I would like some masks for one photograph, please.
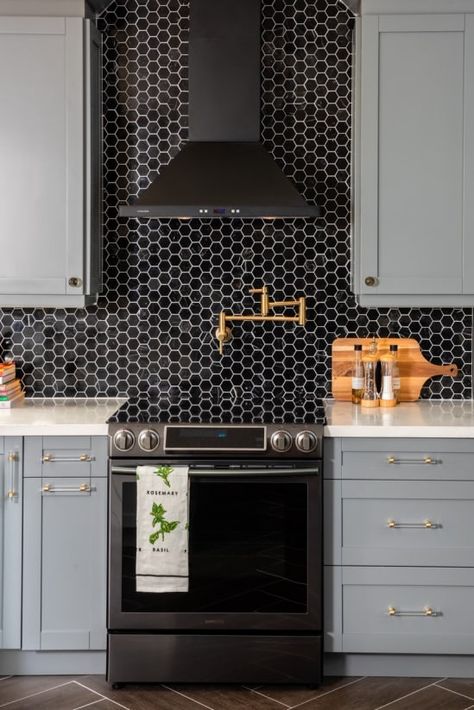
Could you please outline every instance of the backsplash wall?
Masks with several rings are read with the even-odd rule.
[[[199,399],[217,402],[221,396],[277,400],[277,406],[291,413],[294,400],[311,412],[314,399],[330,393],[330,343],[336,337],[373,335],[415,337],[430,360],[458,363],[461,377],[432,380],[423,397],[470,397],[471,311],[467,309],[359,309],[349,291],[350,173],[350,109],[351,17],[336,0],[262,0],[262,140],[308,201],[320,204],[324,216],[316,220],[188,220],[140,221],[118,217],[118,206],[149,183],[150,177],[171,159],[187,136],[187,56],[190,0],[115,0],[98,22],[104,37],[104,180],[105,196],[104,293],[97,306],[81,310],[7,309],[0,312],[0,324],[4,350],[13,350],[29,396],[156,396],[185,391],[181,407],[199,413]],[[247,289],[266,283],[276,301],[307,295],[308,323],[306,329],[290,324],[234,324],[233,339],[220,357],[214,335],[218,312],[223,308],[252,313],[259,305]]]

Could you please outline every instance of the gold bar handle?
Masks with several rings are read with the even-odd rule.
[[[428,519],[422,522],[418,523],[402,523],[392,519],[387,520],[387,527],[393,529],[409,528],[426,529],[436,529],[441,527],[441,523],[435,523]]]
[[[429,456],[427,456],[422,459],[398,459],[393,456],[387,456],[387,464],[395,464],[399,465],[406,464],[417,465],[415,464],[435,465],[439,463],[439,461]]]
[[[42,458],[42,463],[49,463],[53,462],[58,463],[75,462],[73,463],[82,462],[91,462],[95,460],[95,457],[88,454],[82,454],[76,457],[55,457],[51,454],[44,454]]]
[[[88,493],[94,490],[90,485],[86,483],[82,483],[78,486],[66,486],[56,487],[49,483],[43,485],[41,491],[43,493],[72,493],[76,492],[81,493]]]
[[[415,611],[405,610],[407,611],[400,610],[390,605],[387,610],[387,614],[392,617],[399,617],[403,616],[412,617],[434,617],[441,616],[442,612],[438,611],[434,611],[431,607],[425,606],[423,610]]]
[[[7,497],[10,502],[14,502],[18,497],[17,485],[16,476],[17,468],[15,464],[19,459],[17,452],[11,451],[8,454],[10,484],[7,493]]]

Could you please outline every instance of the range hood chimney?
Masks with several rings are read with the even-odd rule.
[[[190,0],[189,79],[189,141],[133,203],[120,208],[120,215],[144,218],[177,218],[316,217],[320,214],[318,206],[309,206],[260,143],[260,0]]]

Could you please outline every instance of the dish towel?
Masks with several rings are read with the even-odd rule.
[[[137,466],[137,507],[136,592],[187,592],[189,584],[188,549],[189,488],[189,466]]]

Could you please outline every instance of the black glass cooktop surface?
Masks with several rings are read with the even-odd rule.
[[[322,399],[301,398],[297,399],[260,399],[256,397],[236,399],[216,399],[201,393],[199,399],[195,399],[186,392],[179,395],[156,398],[129,399],[107,422],[111,423],[150,423],[154,422],[169,423],[266,423],[325,424],[325,419]]]

